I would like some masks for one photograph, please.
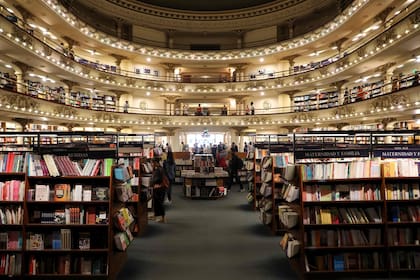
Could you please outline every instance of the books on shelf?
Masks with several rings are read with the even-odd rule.
[[[381,194],[379,185],[367,183],[359,184],[361,183],[350,183],[348,184],[337,184],[333,185],[325,184],[305,184],[303,187],[303,193],[302,197],[303,201],[353,201],[376,200],[381,200]]]
[[[28,162],[28,153],[18,152],[9,152],[7,153],[0,153],[0,172],[25,172]]]
[[[387,201],[388,200],[413,200],[420,199],[420,192],[419,183],[415,182],[411,183],[405,182],[407,183],[402,183],[399,182],[395,183],[387,183],[386,186],[386,190],[385,192]]]
[[[384,177],[418,177],[420,172],[419,171],[419,166],[414,159],[399,159],[395,160],[387,160],[383,162],[383,167]]]
[[[379,160],[366,160],[364,161],[342,162],[324,163],[310,164],[306,164],[302,165],[301,172],[301,178],[304,180],[327,180],[340,179],[363,178],[378,178],[381,176],[380,169],[380,164]]]
[[[46,184],[36,184],[35,187],[35,201],[49,201],[50,195],[50,186]]]
[[[287,228],[292,228],[298,225],[299,221],[299,215],[294,209],[289,206],[285,205],[280,205],[279,204],[278,209],[279,218],[282,224]]]
[[[24,195],[25,185],[25,181],[17,180],[9,180],[11,181],[0,182],[0,201],[23,201]]]
[[[354,207],[343,208],[343,207],[338,208],[334,207],[320,207],[317,206],[313,207],[305,207],[303,213],[303,223],[306,224],[355,224],[378,223],[382,223],[382,218],[380,214],[381,213],[377,208],[373,207],[362,208]]]
[[[18,231],[11,231],[7,232],[0,232],[0,249],[3,250],[17,250],[22,249],[22,232]]]
[[[46,154],[41,156],[36,154],[28,154],[28,176],[51,176],[55,177],[60,176],[111,176],[111,168],[114,160],[110,158],[100,159],[88,159],[84,161],[83,169],[78,162],[73,161],[67,156],[62,156]]]
[[[22,254],[6,253],[0,253],[0,275],[6,275],[9,277],[17,276],[21,275],[22,258]]]
[[[22,224],[23,222],[23,210],[21,206],[9,206],[5,207],[0,207],[0,225],[13,224]]]

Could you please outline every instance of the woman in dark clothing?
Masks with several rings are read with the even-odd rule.
[[[166,192],[166,188],[162,185],[163,181],[164,171],[160,163],[160,158],[155,158],[153,162],[153,168],[154,170],[152,175],[151,182],[153,189],[153,204],[155,217],[158,222],[166,223],[165,214],[164,201]]]
[[[164,161],[163,165],[165,173],[169,180],[169,185],[167,189],[167,197],[169,202],[173,201],[172,200],[171,193],[172,184],[174,183],[175,179],[175,172],[176,166],[171,147],[168,147],[167,159]]]

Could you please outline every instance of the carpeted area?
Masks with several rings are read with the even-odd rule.
[[[263,279],[276,279],[293,280],[298,278],[291,269],[287,259],[282,252],[279,246],[280,236],[273,236],[267,227],[262,225],[256,214],[246,202],[246,193],[238,192],[239,187],[234,187],[232,191],[227,197],[217,200],[193,200],[182,197],[181,186],[174,186],[173,203],[166,207],[168,224],[162,224],[150,221],[145,235],[136,239],[134,243],[128,248],[128,260],[118,278],[120,280],[140,279],[145,280],[165,279],[182,280],[198,279],[202,280]]]

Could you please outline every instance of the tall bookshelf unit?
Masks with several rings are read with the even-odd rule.
[[[124,207],[128,208],[126,203],[117,202],[111,169],[117,154],[118,138],[116,134],[91,133],[70,133],[1,133],[2,145],[0,179],[0,247],[0,256],[2,263],[0,276],[18,279],[73,279],[77,278],[96,279],[115,279],[126,258],[126,251],[119,249],[114,239],[117,232],[114,222],[115,213]],[[83,173],[72,174],[70,166],[76,169],[76,164],[80,164],[80,169]],[[35,162],[42,159],[46,161],[39,169]],[[85,168],[91,163],[90,174],[85,174]],[[103,159],[104,155],[113,158]]]
[[[298,165],[298,175],[297,184],[300,190],[300,199],[288,204],[278,205],[280,221],[285,223],[285,233],[280,243],[292,266],[303,279],[322,278],[322,277],[347,278],[354,276],[383,277],[417,276],[420,269],[420,261],[419,244],[420,240],[419,175],[420,171],[419,156],[419,131],[350,132],[293,134],[293,154]],[[275,149],[276,144],[270,148]]]

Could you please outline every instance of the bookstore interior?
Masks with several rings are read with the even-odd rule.
[[[180,185],[186,201],[214,199],[216,204],[229,195],[230,164],[233,148],[241,163],[237,174],[247,191],[246,202],[273,235],[278,235],[280,249],[301,279],[324,277],[331,279],[364,274],[374,277],[409,276],[417,279],[420,272],[420,31],[420,0],[299,0],[217,1],[143,1],[21,0],[0,0],[0,277],[54,279],[89,276],[102,279],[115,279],[127,260],[130,244],[145,233],[153,207],[153,160],[171,146],[176,165],[174,184]]]

